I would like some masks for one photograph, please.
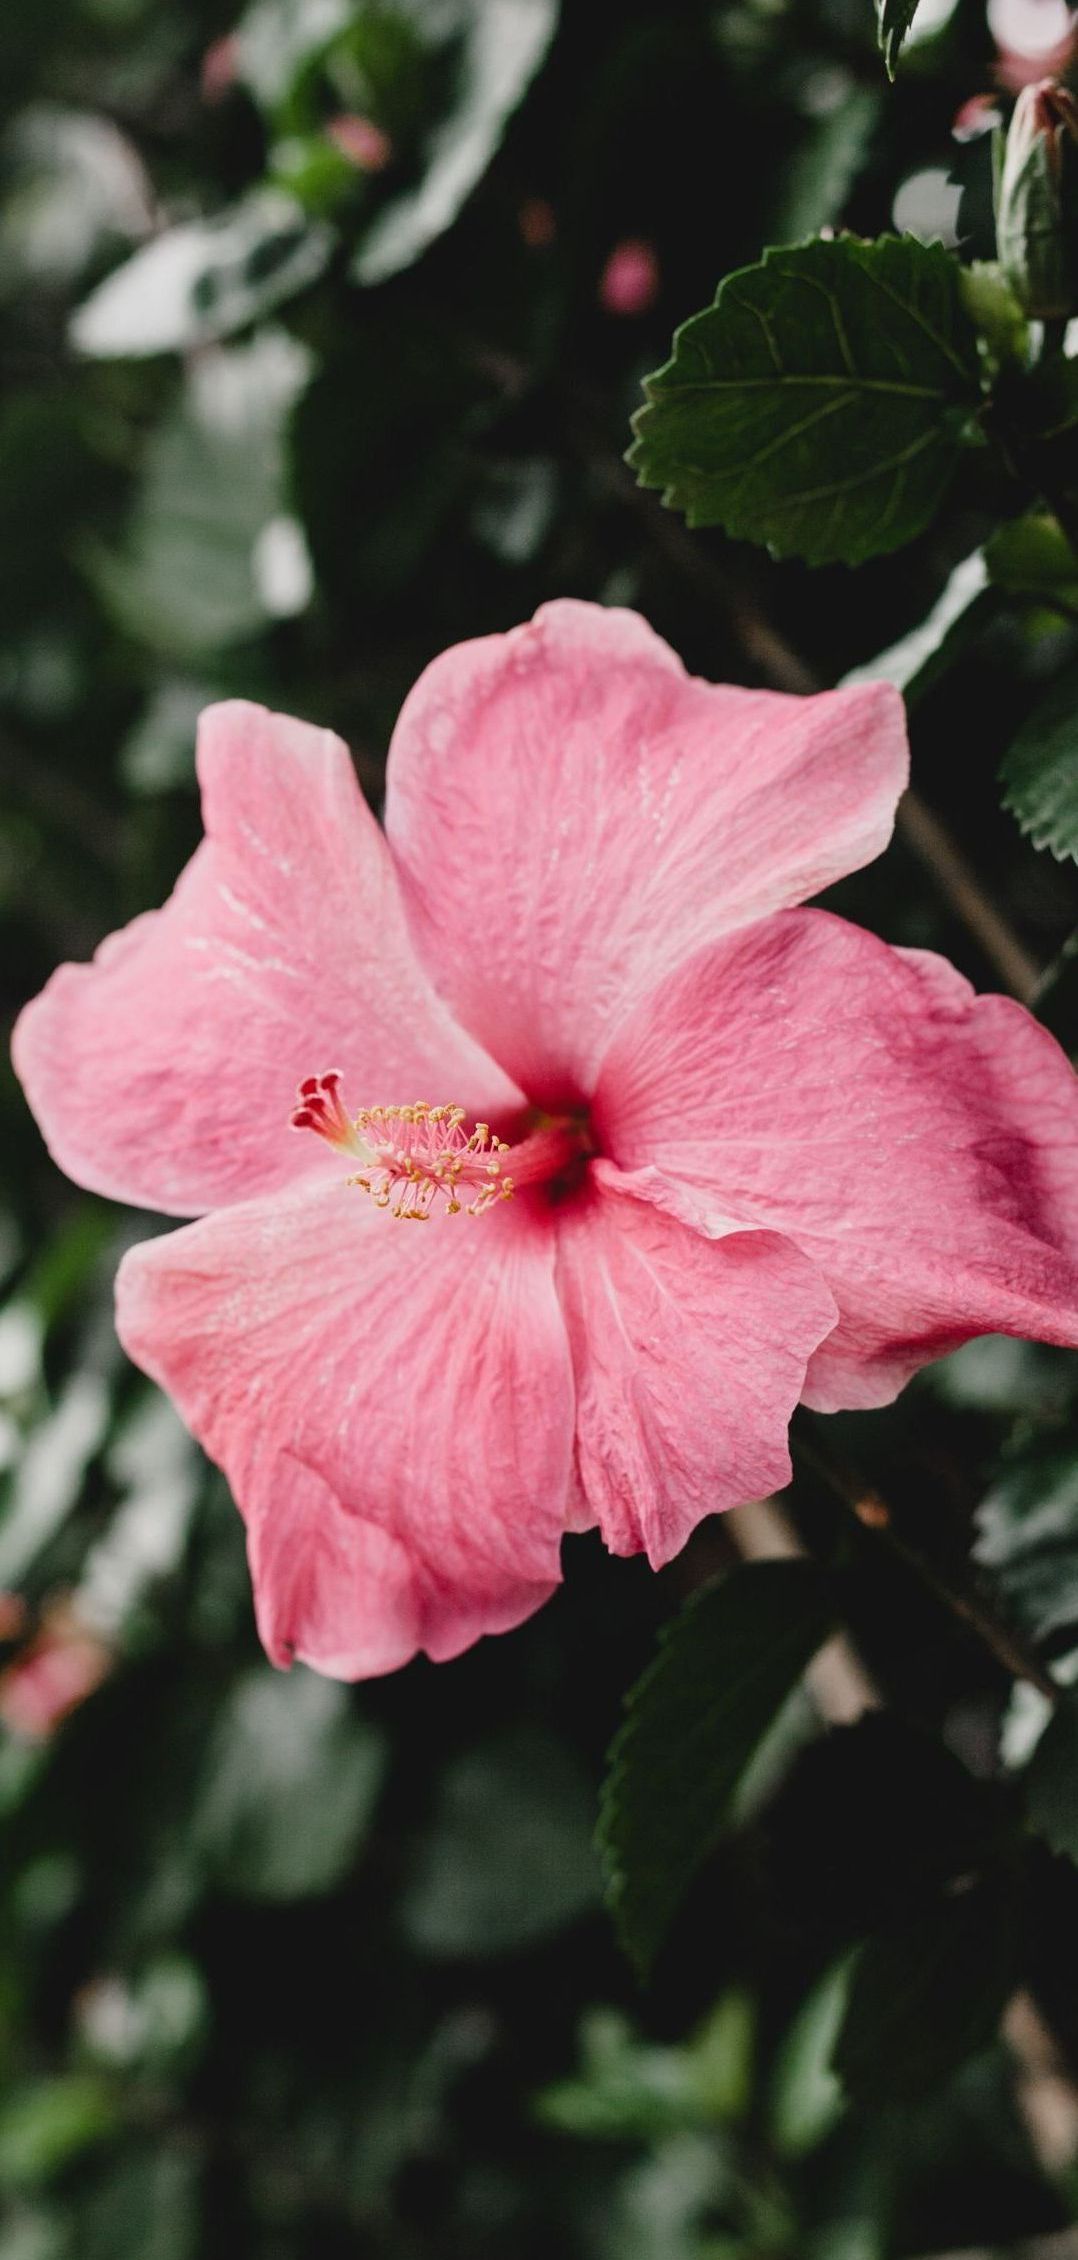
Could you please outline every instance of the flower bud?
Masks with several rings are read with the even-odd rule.
[[[1068,91],[1049,78],[1021,90],[997,164],[995,207],[998,256],[1002,269],[1024,312],[1043,321],[1068,317],[1078,303],[1078,105]]]
[[[658,297],[660,286],[660,272],[655,250],[649,242],[638,238],[627,238],[618,244],[611,253],[603,270],[599,285],[599,302],[606,312],[621,316],[639,316],[649,311]]]
[[[381,127],[365,116],[348,113],[332,119],[325,128],[327,136],[344,157],[360,171],[371,173],[382,172],[391,162],[394,154],[391,138]]]

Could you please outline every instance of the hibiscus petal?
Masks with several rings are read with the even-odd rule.
[[[707,684],[688,677],[676,655],[633,613],[561,600],[512,633],[460,645],[431,664],[405,703],[391,748],[385,822],[424,959],[455,1012],[537,1102],[587,1095],[607,1041],[635,1003],[675,966],[713,938],[802,899],[873,858],[885,846],[908,768],[901,699],[883,683],[805,698]]]
[[[1000,997],[978,998],[954,968],[927,953],[900,951],[824,912],[794,910],[708,951],[673,976],[617,1037],[604,1063],[594,1114],[604,1147],[626,1170],[654,1168],[681,1187],[689,1220],[725,1230],[731,1217],[786,1233],[814,1260],[833,1289],[842,1319],[811,1362],[805,1400],[823,1411],[887,1403],[918,1366],[978,1333],[998,1331],[1078,1343],[1078,1082],[1057,1044],[1020,1006]]]
[[[363,1677],[395,1667],[419,1647],[440,1660],[532,1613],[557,1584],[572,1454],[573,1390],[568,1345],[553,1283],[553,1238],[520,1203],[504,1204],[481,1220],[438,1215],[421,1226],[394,1220],[340,1181],[299,1185],[277,1199],[242,1203],[133,1250],[122,1264],[117,1291],[117,1327],[130,1356],[163,1387],[228,1479],[246,1519],[261,1630],[275,1660],[296,1656],[342,1677]]]
[[[835,1322],[835,1305],[817,1271],[793,1245],[775,1233],[751,1231],[709,1240],[624,1190],[617,1170],[599,1163],[586,1190],[558,1216],[558,1285],[573,1351],[577,1392],[577,1477],[609,1548],[622,1555],[644,1550],[656,1568],[676,1554],[703,1517],[782,1487],[791,1478],[786,1429],[802,1389],[808,1357]]]
[[[78,1182],[109,1196],[182,1216],[274,1189],[326,1162],[321,1141],[292,1132],[288,1120],[299,1078],[333,1067],[343,1069],[353,1105],[431,1098],[487,1114],[520,1103],[511,1083],[455,1024],[433,990],[410,941],[386,844],[360,793],[347,750],[331,733],[236,701],[208,709],[200,726],[199,763],[207,835],[162,911],[146,914],[107,940],[90,966],[62,966],[18,1023],[13,1044],[16,1067],[57,1162]]]

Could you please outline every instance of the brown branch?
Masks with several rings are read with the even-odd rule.
[[[876,1489],[859,1481],[856,1474],[801,1435],[790,1440],[794,1458],[815,1473],[864,1528],[881,1541],[911,1571],[941,1605],[979,1639],[1011,1678],[1032,1684],[1055,1707],[1063,1690],[1024,1639],[994,1613],[984,1597],[972,1587],[960,1587],[947,1577],[899,1531],[893,1511]]]
[[[910,789],[899,804],[897,830],[932,877],[937,888],[992,965],[1010,993],[1029,1006],[1033,1001],[1041,978],[1041,968],[990,901],[968,861],[936,814]]]
[[[845,1634],[837,1634],[819,1651],[806,1671],[806,1680],[822,1718],[830,1724],[852,1724],[867,1712],[882,1707],[882,1697]],[[747,1560],[806,1558],[806,1552],[787,1514],[774,1499],[751,1502],[734,1509],[723,1520],[723,1531],[732,1539],[736,1552]]]

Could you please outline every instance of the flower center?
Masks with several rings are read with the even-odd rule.
[[[586,1124],[576,1117],[529,1116],[526,1135],[512,1146],[480,1122],[467,1132],[464,1110],[458,1105],[432,1106],[426,1102],[365,1108],[351,1116],[343,1103],[340,1070],[306,1078],[299,1086],[291,1123],[294,1128],[313,1131],[338,1152],[356,1157],[364,1166],[348,1179],[398,1219],[427,1220],[441,1202],[447,1214],[483,1214],[498,1200],[511,1198],[519,1188],[552,1180],[579,1160],[588,1147]]]

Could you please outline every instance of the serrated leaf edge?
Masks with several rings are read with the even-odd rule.
[[[766,246],[759,260],[743,265],[720,279],[712,302],[689,316],[675,329],[669,359],[641,380],[645,398],[629,417],[634,437],[622,458],[635,475],[640,489],[658,493],[662,507],[676,511],[690,530],[704,530],[718,523],[731,539],[752,539],[750,535],[722,526],[722,522],[702,517],[694,505],[678,503],[674,483],[648,476],[641,462],[647,421],[658,404],[661,380],[674,369],[683,340],[691,327],[718,309],[728,288],[744,277],[765,270],[774,260],[833,241],[834,246],[872,253],[885,246],[917,243],[919,250],[952,266],[950,255],[941,242],[921,243],[919,239],[888,232],[872,239],[845,232],[831,240],[816,233],[791,244]],[[779,548],[767,541],[761,544],[776,558],[797,558],[813,566],[862,562],[837,549]],[[910,537],[901,533],[891,542],[883,542],[873,554],[884,555],[906,544]],[[948,349],[948,356],[962,376],[973,376]],[[885,287],[862,260],[862,267],[881,288]],[[975,326],[963,305],[962,312],[975,337]],[[975,396],[971,381],[971,403]]]
[[[609,1747],[600,1794],[594,1841],[602,1876],[603,1902],[614,1924],[620,1942],[636,1972],[643,1979],[647,1977],[655,1957],[626,1930],[620,1912],[628,1886],[628,1876],[617,1866],[613,1837],[614,1817],[618,1795],[625,1781],[628,1752],[637,1723],[637,1709],[664,1670],[673,1641],[683,1632],[686,1622],[729,1581],[730,1573],[710,1578],[692,1594],[682,1609],[659,1628],[654,1655],[623,1697],[623,1717]],[[833,1609],[813,1654],[832,1636],[836,1619]],[[813,1573],[824,1589],[824,1572],[807,1556],[801,1566]],[[705,1833],[700,1842],[698,1865],[706,1859],[713,1840]],[[744,1571],[773,1566],[769,1558],[740,1565]],[[794,1557],[774,1557],[788,1566]]]

